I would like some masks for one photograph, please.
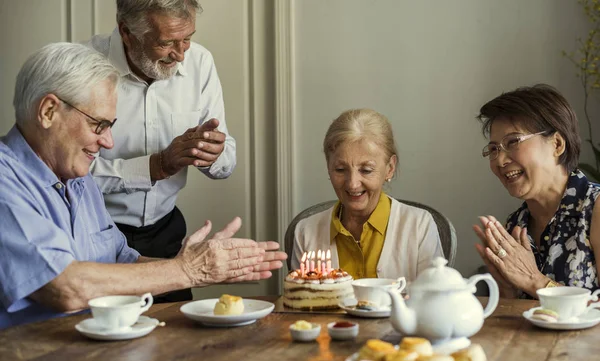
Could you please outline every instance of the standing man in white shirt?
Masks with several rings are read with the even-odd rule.
[[[90,169],[104,195],[107,208],[117,226],[127,237],[128,245],[137,250],[144,256],[170,258],[176,256],[187,231],[183,215],[175,205],[178,192],[186,185],[188,167],[193,166],[212,179],[223,179],[231,175],[236,164],[235,140],[229,135],[225,121],[222,90],[212,55],[207,49],[191,41],[195,28],[196,13],[203,10],[196,0],[117,0],[117,27],[111,35],[96,36],[90,40],[90,45],[108,57],[109,61],[119,70],[121,80],[118,91],[117,117],[120,121],[115,127],[114,148],[101,150],[99,156]],[[190,289],[167,294],[162,301],[178,301],[192,299]]]

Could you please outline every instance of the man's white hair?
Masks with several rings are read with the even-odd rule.
[[[18,124],[35,119],[36,103],[47,94],[53,94],[75,106],[86,103],[89,99],[92,90],[98,83],[108,80],[117,85],[119,77],[117,69],[108,60],[105,56],[91,48],[81,44],[69,43],[53,43],[43,47],[30,56],[23,65],[17,76],[13,101],[16,120]],[[115,86],[113,91],[117,91]]]
[[[159,12],[174,17],[184,19],[188,19],[192,17],[192,10],[198,14],[202,12],[202,8],[197,0],[117,0],[117,23],[123,22],[138,40],[143,41],[143,36],[151,30],[147,15],[152,12]]]

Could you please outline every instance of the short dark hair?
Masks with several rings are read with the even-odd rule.
[[[483,105],[477,118],[481,121],[484,136],[489,138],[493,121],[499,117],[507,118],[521,126],[531,133],[544,132],[543,136],[547,137],[557,132],[565,139],[565,151],[559,158],[559,164],[563,165],[569,173],[576,169],[579,162],[581,143],[578,120],[575,113],[565,98],[552,86],[545,84],[538,84],[530,87],[520,87],[515,90],[502,94]]]

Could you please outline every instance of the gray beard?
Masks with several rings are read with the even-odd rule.
[[[143,52],[142,44],[138,42],[132,42],[132,46],[129,55],[130,61],[148,77],[157,80],[165,80],[171,78],[177,71],[177,66],[170,68],[163,67],[160,62],[161,61],[168,60],[175,61],[167,57],[160,59],[154,62],[148,58],[144,51]]]

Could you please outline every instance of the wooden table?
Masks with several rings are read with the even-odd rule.
[[[393,329],[388,319],[373,319],[351,318],[360,324],[360,332],[355,341],[332,341],[328,335],[325,325],[329,322],[350,319],[345,315],[337,314],[273,313],[251,325],[233,328],[207,328],[188,319],[178,310],[183,303],[155,305],[145,314],[166,322],[166,327],[158,327],[150,334],[142,338],[126,341],[106,342],[89,340],[73,329],[76,324],[91,315],[78,315],[15,327],[0,331],[0,360],[161,360],[343,360],[358,350],[369,338],[378,338],[397,344],[401,338]],[[537,305],[537,301],[521,300],[501,300],[499,306],[491,317],[487,319],[481,331],[471,338],[472,342],[481,344],[486,352],[489,360],[591,360],[600,359],[600,326],[582,331],[554,331],[537,328],[521,317],[522,312]],[[302,319],[322,324],[321,333],[316,342],[306,343],[293,342],[288,331],[289,324]],[[262,298],[273,301],[277,298]]]

